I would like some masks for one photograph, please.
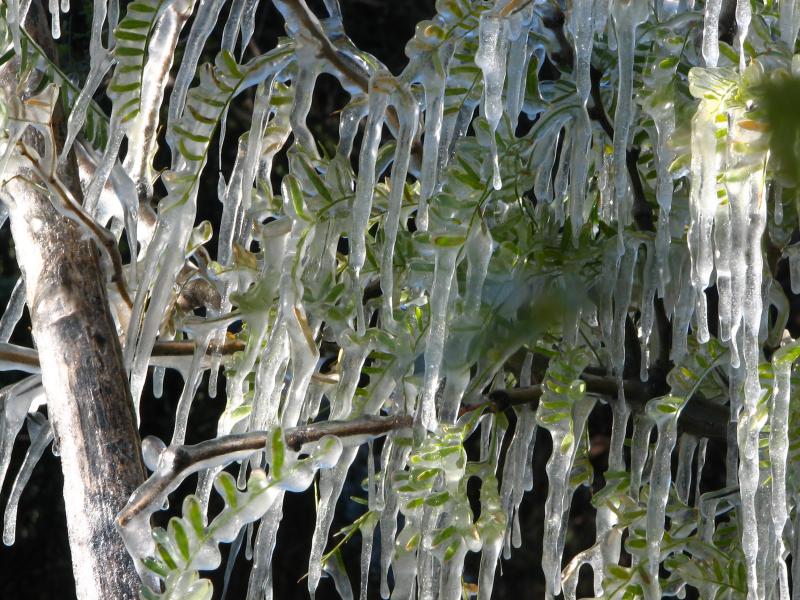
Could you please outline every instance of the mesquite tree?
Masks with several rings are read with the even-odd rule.
[[[360,446],[368,445],[363,513],[346,533],[361,540],[360,598],[490,598],[499,561],[522,542],[518,514],[523,500],[544,502],[543,561],[547,597],[575,598],[582,565],[596,597],[656,599],[694,591],[704,598],[799,598],[800,499],[800,407],[792,374],[800,353],[792,301],[799,290],[800,55],[794,54],[800,21],[798,0],[440,0],[406,46],[407,67],[395,74],[347,38],[338,1],[272,0],[285,21],[285,37],[263,54],[250,43],[259,13],[257,0],[95,0],[86,80],[78,86],[60,70],[51,48],[69,3],[9,0],[0,7],[0,192],[23,274],[0,321],[0,367],[31,374],[0,394],[0,483],[26,416],[31,443],[5,509],[4,542],[13,543],[18,498],[37,460],[55,438],[66,477],[65,498],[76,582],[81,598],[209,598],[214,590],[199,573],[220,567],[220,543],[253,549],[248,598],[271,597],[271,563],[287,493],[319,486],[307,582],[312,597],[323,574],[331,575],[342,598],[355,595],[329,538],[333,514]],[[149,376],[159,396],[167,368],[184,379],[169,443],[136,433],[140,398]],[[332,74],[350,98],[341,108],[336,148],[327,151],[306,121],[320,74]],[[185,445],[190,408],[206,371],[213,389],[224,384],[227,404],[211,440]],[[581,485],[594,489],[596,541],[575,556],[563,556],[572,497]],[[165,529],[151,527],[151,518],[185,479],[195,474],[197,489]],[[222,165],[215,199],[199,182],[214,145],[236,144],[236,162]],[[613,420],[607,450],[596,447],[586,421],[605,404]],[[545,486],[532,491],[531,463],[545,436],[552,442]],[[36,349],[7,343],[27,303]],[[195,220],[199,201],[223,204],[219,227]],[[725,450],[725,475],[703,470],[709,442]],[[231,112],[247,115],[247,131],[237,139],[225,135]],[[464,571],[468,553],[480,553],[480,569]],[[370,568],[380,570],[380,590],[367,588]],[[607,471],[598,471],[591,458],[607,451]],[[222,498],[221,510],[208,510],[214,492]],[[370,565],[377,538],[380,564]],[[203,246],[216,237],[216,257]]]

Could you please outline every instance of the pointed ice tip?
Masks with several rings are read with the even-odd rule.
[[[500,175],[499,172],[495,171],[493,175],[493,181],[492,179],[493,188],[498,191],[502,189],[502,180]]]

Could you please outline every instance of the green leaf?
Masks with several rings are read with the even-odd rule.
[[[205,518],[203,514],[202,509],[198,500],[195,495],[190,495],[184,500],[183,507],[183,513],[184,517],[191,526],[198,537],[203,536],[205,532]]]
[[[168,527],[168,532],[171,538],[174,542],[184,561],[188,561],[190,557],[191,551],[187,534],[182,522],[179,518],[173,517],[170,521]]]
[[[276,428],[272,435],[271,447],[270,466],[272,476],[276,479],[280,479],[283,469],[285,458],[285,446],[282,429]]]

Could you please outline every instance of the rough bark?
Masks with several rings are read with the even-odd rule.
[[[82,600],[135,598],[141,584],[115,525],[115,516],[144,478],[138,432],[121,351],[109,307],[98,248],[83,235],[76,224],[57,213],[47,193],[17,177],[9,181],[2,192],[8,206],[19,265],[25,277],[33,334],[38,349],[49,414],[58,443],[64,477],[64,493],[68,530],[77,595]],[[46,19],[39,2],[33,2],[25,27],[46,50],[50,46]],[[16,90],[18,62],[10,61],[0,67],[0,90]],[[58,174],[80,199],[74,158]],[[57,112],[52,123],[56,145],[60,146],[64,132],[64,117]],[[42,149],[44,141],[40,135],[26,134],[26,143]],[[33,173],[22,170],[17,173],[33,180]]]

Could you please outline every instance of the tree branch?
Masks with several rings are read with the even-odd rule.
[[[680,432],[719,441],[726,441],[726,430],[730,412],[726,405],[710,401],[696,394],[690,398],[682,411],[678,423]],[[511,406],[527,404],[537,404],[542,394],[542,388],[539,384],[526,388],[516,388],[509,390],[495,390],[489,394],[489,399],[494,405],[494,410],[499,411]],[[649,400],[665,394],[669,390],[658,390],[652,385],[635,380],[625,380],[623,384],[626,398],[639,411],[643,410]],[[615,399],[617,395],[617,383],[614,378],[592,375],[585,373],[580,377],[587,383],[587,392]]]
[[[191,445],[171,446],[162,452],[170,454],[161,459],[159,467],[135,493],[117,517],[117,524],[122,528],[153,505],[161,506],[163,500],[186,477],[211,465],[219,465],[248,458],[251,454],[265,449],[273,433],[265,430],[240,434],[229,435]],[[287,429],[284,434],[285,443],[293,450],[299,451],[304,444],[316,441],[327,435],[342,437],[364,436],[372,439],[391,431],[410,428],[413,424],[413,417],[406,415],[386,417],[363,417],[349,421],[327,421]]]
[[[60,443],[61,466],[65,483],[63,491],[76,591],[80,600],[131,599],[137,598],[141,582],[114,523],[114,517],[144,479],[140,442],[120,346],[108,302],[105,279],[95,241],[87,239],[77,224],[58,213],[43,183],[27,184],[38,179],[32,167],[17,153],[1,190],[7,202],[17,259],[24,276],[33,335],[38,349],[49,417]],[[0,65],[0,102],[13,107],[24,107],[38,88],[41,74],[34,72],[21,81],[20,57],[14,57]],[[40,156],[57,155],[65,144],[66,119],[57,101],[50,123],[25,129],[24,142]],[[52,60],[55,56],[47,17],[40,2],[32,2],[24,26]],[[82,198],[74,152],[69,154],[64,164],[57,167],[56,177],[77,200]],[[18,357],[22,365],[32,367],[32,356],[24,351]]]
[[[168,494],[176,488],[184,478],[211,465],[221,465],[248,458],[251,454],[265,449],[273,434],[267,430],[241,434],[232,434],[192,445],[172,446],[163,451],[169,453],[161,462],[158,470],[140,487],[117,517],[117,524],[124,526],[152,506],[160,506]],[[284,433],[285,442],[293,451],[299,451],[304,444],[316,441],[327,435],[347,438],[361,436],[371,439],[393,431],[412,428],[414,419],[409,414],[386,417],[362,417],[347,421],[326,421],[288,429]],[[695,395],[688,401],[679,418],[679,428],[684,433],[716,440],[725,440],[729,408]],[[488,394],[486,401],[472,406],[462,406],[460,415],[484,409],[494,412],[503,411],[513,406],[538,404],[542,394],[542,385],[535,385],[530,387],[507,390],[496,390]],[[624,380],[625,397],[639,410],[643,410],[647,402],[666,393],[660,386],[635,380]],[[617,398],[617,379],[584,373],[581,378],[586,382],[588,393]]]

